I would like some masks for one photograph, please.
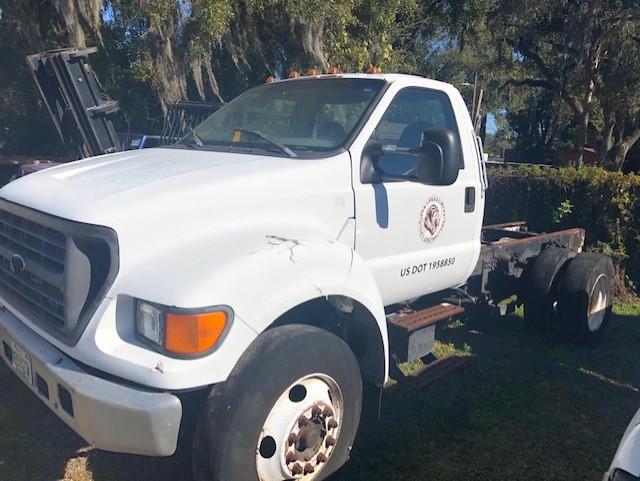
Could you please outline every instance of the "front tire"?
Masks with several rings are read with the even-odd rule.
[[[359,424],[362,400],[362,383],[357,361],[347,343],[328,331],[305,325],[288,325],[271,329],[262,334],[245,353],[226,382],[213,388],[204,406],[195,434],[193,456],[194,476],[196,481],[278,481],[293,479],[320,481],[336,471],[347,461]]]

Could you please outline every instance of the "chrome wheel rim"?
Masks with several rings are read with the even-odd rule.
[[[609,295],[609,285],[607,277],[603,274],[601,274],[594,284],[589,300],[588,313],[588,327],[591,332],[597,332],[603,325],[608,307]]]
[[[286,389],[277,400],[266,419],[259,436],[256,452],[256,463],[258,478],[262,481],[281,481],[285,479],[301,479],[305,481],[316,479],[333,454],[340,434],[344,411],[344,402],[340,388],[332,378],[323,374],[313,374],[301,378]]]

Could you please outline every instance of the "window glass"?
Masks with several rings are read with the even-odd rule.
[[[344,145],[351,134],[355,130],[385,82],[379,79],[359,78],[307,79],[279,82],[262,86],[246,92],[213,114],[195,129],[199,148],[228,147],[250,147],[274,150],[274,142],[295,152],[323,152],[332,151]]]
[[[457,124],[447,95],[442,92],[419,88],[407,88],[400,91],[389,106],[375,130],[370,140],[382,144],[384,153],[377,162],[379,167],[387,173],[397,175],[407,175],[415,171],[420,158],[415,154],[397,151],[399,149],[416,149],[420,147],[422,132],[429,128],[443,128],[451,130],[458,136]]]

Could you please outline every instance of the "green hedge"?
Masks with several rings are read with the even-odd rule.
[[[542,232],[572,227],[581,227],[587,230],[586,244],[589,249],[601,251],[613,256],[624,271],[635,291],[640,284],[640,175],[611,172],[598,168],[553,168],[537,166],[491,166],[489,170],[489,185],[485,215],[485,223],[496,223],[517,220],[527,220],[530,230]]]

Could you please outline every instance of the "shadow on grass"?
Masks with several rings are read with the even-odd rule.
[[[383,394],[381,415],[378,420],[378,391],[367,390],[359,435],[349,463],[332,477],[331,481],[522,480],[599,480],[611,459],[626,425],[640,404],[640,304],[617,306],[608,334],[597,348],[582,348],[563,343],[552,333],[526,333],[521,317],[469,319],[443,331],[439,336],[449,349],[471,351],[472,357],[465,366],[422,390],[397,385]],[[112,454],[84,448],[85,444],[42,406],[5,368],[0,368],[0,479],[33,481],[65,479],[77,481],[189,480],[189,461],[183,458],[158,459]]]
[[[382,420],[377,421],[377,407],[366,409],[350,463],[331,479],[337,481],[501,480],[600,480],[612,458],[620,438],[634,412],[640,407],[640,306],[625,306],[617,310],[603,343],[595,348],[583,348],[564,343],[553,333],[525,333],[522,317],[471,319],[453,329],[446,329],[440,337],[460,350],[470,346],[473,357],[464,367],[420,391],[398,385],[383,396]]]

